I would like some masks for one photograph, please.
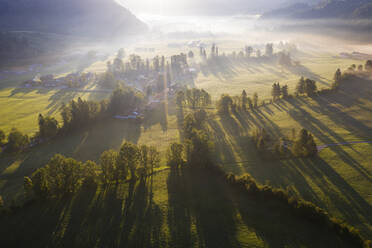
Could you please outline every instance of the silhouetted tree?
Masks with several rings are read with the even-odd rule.
[[[112,150],[108,150],[108,151],[103,152],[100,157],[100,163],[102,171],[102,179],[105,184],[109,183],[115,180],[117,183],[119,179],[117,167],[118,154],[117,152]]]
[[[223,94],[217,104],[217,109],[219,114],[228,114],[232,104],[233,104],[233,100],[232,99],[229,95]]]
[[[152,146],[150,146],[148,152],[148,160],[151,170],[151,174],[155,173],[154,172],[154,168],[155,168],[159,167],[160,161],[160,154],[156,148]]]
[[[289,94],[288,91],[288,87],[289,86],[286,85],[282,86],[281,90],[281,94],[284,99],[288,98]]]
[[[372,60],[368,60],[365,65],[365,69],[367,72],[371,72],[372,70]]]
[[[247,102],[249,109],[253,109],[253,103],[251,98],[249,96],[247,99]]]
[[[272,91],[271,93],[274,101],[275,101],[280,98],[281,92],[281,88],[279,83],[274,83],[272,86]]]
[[[185,161],[184,160],[184,148],[182,144],[176,143],[172,143],[168,149],[167,154],[167,165],[173,168],[178,168],[184,165]]]
[[[256,108],[258,107],[258,93],[255,92],[253,96],[253,107]]]
[[[185,142],[186,152],[187,164],[191,167],[197,167],[201,168],[204,167],[208,167],[214,164],[212,155],[213,153],[213,144],[207,134],[203,130],[199,130],[193,129],[191,134],[189,138]]]
[[[248,99],[247,94],[245,90],[243,90],[241,97],[241,106],[243,111],[246,111],[247,107]]]
[[[39,126],[39,134],[40,138],[45,139],[47,139],[55,137],[57,134],[59,129],[58,124],[58,122],[55,118],[51,117],[46,117],[44,118],[42,114],[39,114],[38,122]]]
[[[310,79],[306,79],[305,82],[305,93],[309,96],[310,96],[316,93],[317,89],[316,83],[315,81]]]
[[[295,142],[292,149],[294,155],[297,156],[304,157],[315,156],[317,153],[317,147],[313,137],[306,129],[302,129],[297,140]]]
[[[125,180],[127,176],[127,172],[129,169],[131,176],[131,180],[135,180],[136,178],[136,171],[138,166],[139,160],[139,150],[137,146],[129,142],[124,142],[124,143],[121,147],[117,164],[119,173],[121,179]]]
[[[296,89],[296,93],[299,94],[304,94],[305,92],[305,81],[304,77],[301,77],[298,83],[297,84]]]
[[[9,134],[8,137],[8,142],[6,147],[6,151],[12,153],[20,152],[21,151],[26,148],[29,144],[29,140],[28,136],[23,134],[18,130],[14,128],[13,128]]]

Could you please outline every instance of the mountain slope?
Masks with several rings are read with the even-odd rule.
[[[146,30],[146,26],[126,9],[118,4],[115,0],[0,0],[0,31],[33,31],[74,35],[101,37],[109,37],[135,33]]]
[[[327,0],[315,6],[310,6],[306,7],[306,5],[296,4],[289,7],[279,9],[266,13],[261,17],[264,19],[280,18],[293,19],[357,19],[367,19],[372,18],[372,0]]]

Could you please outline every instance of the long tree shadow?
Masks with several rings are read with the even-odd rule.
[[[137,182],[133,181],[126,185],[113,185],[100,189],[84,186],[80,192],[72,197],[66,197],[59,200],[38,201],[18,210],[13,214],[0,216],[2,223],[9,223],[9,225],[1,225],[2,237],[2,243],[9,247],[102,247],[161,247],[161,238],[162,213],[158,206],[150,202],[148,184],[144,179]]]
[[[320,158],[316,158],[314,159],[309,159],[303,160],[303,164],[299,163],[296,165],[302,167],[303,171],[308,171],[307,175],[309,175],[318,185],[332,201],[337,209],[342,213],[349,222],[355,225],[362,227],[362,230],[367,237],[370,237],[372,234],[371,230],[365,224],[371,225],[372,221],[372,207],[351,185],[346,182],[344,178],[335,171],[327,162]],[[329,182],[335,186],[339,192],[332,192],[332,189],[328,186]],[[325,175],[326,179],[323,179]]]
[[[195,240],[192,236],[191,231],[191,220],[192,216],[190,207],[188,203],[190,202],[192,196],[190,194],[187,181],[185,179],[182,171],[176,168],[172,168],[170,172],[167,180],[168,192],[168,223],[170,234],[170,245],[173,247],[193,247],[195,244]]]
[[[201,174],[196,171],[188,169],[173,169],[168,178],[169,206],[169,225],[172,242],[172,247],[241,247],[236,237],[236,226],[235,219],[236,213],[235,208],[228,195],[224,186],[218,183],[212,178],[206,179],[207,174]],[[194,229],[193,233],[190,229]]]
[[[178,170],[174,169],[168,180],[169,194],[175,194],[171,196],[169,215],[173,218],[169,227],[173,239],[176,243],[175,247],[220,247],[240,247],[248,245],[237,238],[254,234],[259,240],[263,241],[266,247],[351,247],[343,240],[329,226],[322,226],[295,215],[292,210],[287,204],[276,199],[267,198],[261,194],[246,194],[233,188],[222,178],[202,169],[193,169],[185,168]],[[179,218],[179,223],[175,223],[175,218]],[[195,232],[189,232],[195,228]]]
[[[313,72],[309,69],[306,67],[302,65],[297,65],[299,66],[294,66],[286,67],[287,70],[291,72],[291,73],[302,77],[303,76],[317,81],[326,86],[329,86],[329,80]]]

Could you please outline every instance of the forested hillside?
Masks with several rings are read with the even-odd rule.
[[[332,18],[339,19],[337,18],[348,19],[368,19],[372,17],[371,4],[371,0],[329,0],[322,3],[318,5],[304,4],[295,4],[288,7],[283,6],[285,7],[266,13],[261,17],[265,19],[279,18],[283,18],[308,19],[327,19]]]
[[[146,30],[146,26],[126,9],[115,2],[115,0],[57,0],[53,1],[45,0],[0,0],[0,31],[31,31],[86,36],[103,37],[110,36],[108,37],[137,33]]]

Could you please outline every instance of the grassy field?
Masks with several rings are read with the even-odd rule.
[[[32,135],[37,131],[38,127],[38,121],[37,123],[39,113],[48,116],[54,116],[60,119],[59,113],[59,109],[62,103],[68,103],[72,100],[80,97],[84,99],[99,101],[108,98],[110,94],[106,93],[88,93],[78,92],[71,90],[60,90],[38,89],[12,88],[0,90],[0,117],[1,115],[0,129],[7,133],[14,127],[15,127],[27,134]]]
[[[364,62],[352,60],[335,58],[330,54],[322,54],[316,55],[309,55],[299,54],[298,59],[302,64],[296,67],[288,68],[281,67],[276,64],[244,63],[240,63],[224,64],[204,70],[195,81],[195,85],[199,88],[202,88],[209,92],[215,100],[219,98],[221,94],[240,95],[243,89],[247,90],[248,95],[252,96],[254,92],[257,92],[260,98],[266,100],[271,98],[271,92],[272,84],[278,82],[282,85],[287,84],[289,88],[290,93],[295,91],[295,87],[301,76],[303,76],[317,81],[318,89],[329,88],[333,80],[334,74],[338,68],[345,70],[352,64],[359,64]]]
[[[117,120],[113,118],[103,123],[99,123],[82,131],[65,137],[61,137],[48,143],[37,146],[21,154],[16,156],[4,154],[0,155],[0,193],[8,202],[22,196],[23,177],[30,174],[38,168],[45,165],[53,155],[57,153],[83,161],[92,160],[98,162],[100,155],[105,151],[111,149],[118,150],[124,141],[129,141],[138,144],[144,144],[156,147],[161,154],[162,159],[161,163],[163,167],[165,163],[165,154],[169,145],[173,142],[179,142],[179,132],[177,126],[177,120],[175,114],[174,104],[170,104],[167,113],[163,113],[165,109],[160,107],[154,110],[151,116],[145,119],[142,126],[130,121]],[[29,115],[29,119],[37,123],[37,113],[35,117]],[[38,125],[33,125],[35,129]]]
[[[83,193],[71,201],[53,203],[44,208],[37,205],[27,207],[26,211],[15,216],[20,224],[19,233],[26,232],[25,241],[35,237],[36,242],[44,244],[71,245],[90,244],[95,247],[105,245],[125,244],[152,247],[202,247],[224,247],[228,244],[238,244],[242,247],[334,247],[336,242],[329,233],[296,219],[285,209],[275,203],[271,204],[242,200],[218,183],[200,178],[179,178],[169,184],[173,177],[167,170],[155,176],[154,189],[154,205],[149,208],[147,187],[137,185],[131,190],[126,186],[117,192],[111,190]],[[360,229],[365,237],[372,237],[372,195],[370,191],[372,184],[372,144],[330,147],[322,150],[316,159],[295,159],[272,162],[261,160],[248,136],[257,127],[264,127],[275,137],[290,136],[294,127],[298,131],[304,127],[314,134],[317,145],[355,141],[372,141],[372,82],[367,80],[352,83],[335,95],[312,98],[301,97],[261,107],[256,111],[228,117],[217,117],[214,113],[207,123],[216,144],[217,159],[226,171],[239,175],[249,173],[260,182],[283,188],[300,195]],[[19,197],[22,193],[23,177],[44,165],[56,152],[82,160],[97,160],[102,152],[109,149],[118,149],[124,140],[140,144],[154,145],[161,151],[163,159],[167,147],[170,143],[180,140],[173,103],[166,115],[158,109],[142,127],[129,122],[113,120],[91,127],[83,132],[36,147],[16,157],[4,156],[0,157],[0,193],[6,201]],[[206,72],[196,80],[196,86],[208,90],[215,99],[222,93],[239,94],[245,88],[250,95],[257,91],[262,98],[269,98],[272,82],[288,83],[291,92],[301,75],[316,79],[320,88],[329,86],[335,70],[339,67],[344,69],[356,61],[335,59],[328,55],[301,58],[303,72],[283,70],[267,65],[235,65],[225,75]],[[0,128],[7,132],[13,127],[32,135],[37,129],[37,114],[58,116],[58,109],[61,104],[80,97],[92,100],[106,99],[108,94],[65,91],[32,90],[9,88],[0,90]],[[39,220],[42,212],[45,217],[42,221],[44,230],[32,229],[29,224]],[[150,223],[142,221],[150,215]],[[183,192],[178,195],[171,191]],[[101,223],[110,223],[103,227]]]
[[[9,216],[0,217],[1,222],[9,224],[0,226],[3,237],[2,244],[35,247],[45,246],[80,247],[242,247],[351,247],[348,243],[338,237],[331,229],[318,226],[295,216],[286,205],[278,201],[250,197],[233,191],[225,182],[206,173],[183,171],[163,171],[154,176],[152,185],[150,180],[98,189],[84,188],[76,196],[50,202],[42,202],[29,205]]]
[[[312,99],[304,97],[279,102],[273,105],[268,105],[256,111],[228,117],[216,118],[209,120],[209,127],[213,134],[216,142],[216,154],[219,154],[219,161],[227,171],[240,175],[247,172],[262,183],[267,183],[276,187],[288,188],[329,211],[332,214],[345,220],[361,229],[366,237],[372,237],[372,197],[370,189],[372,185],[372,144],[360,144],[345,146],[334,146],[322,150],[317,158],[311,159],[294,159],[278,161],[264,161],[257,155],[255,147],[248,135],[258,127],[263,127],[275,137],[291,137],[292,127],[298,131],[303,127],[313,133],[318,145],[356,141],[372,141],[372,127],[371,116],[372,102],[370,97],[372,90],[370,80],[361,80],[357,82],[351,82],[338,93],[333,95],[316,97]]]

